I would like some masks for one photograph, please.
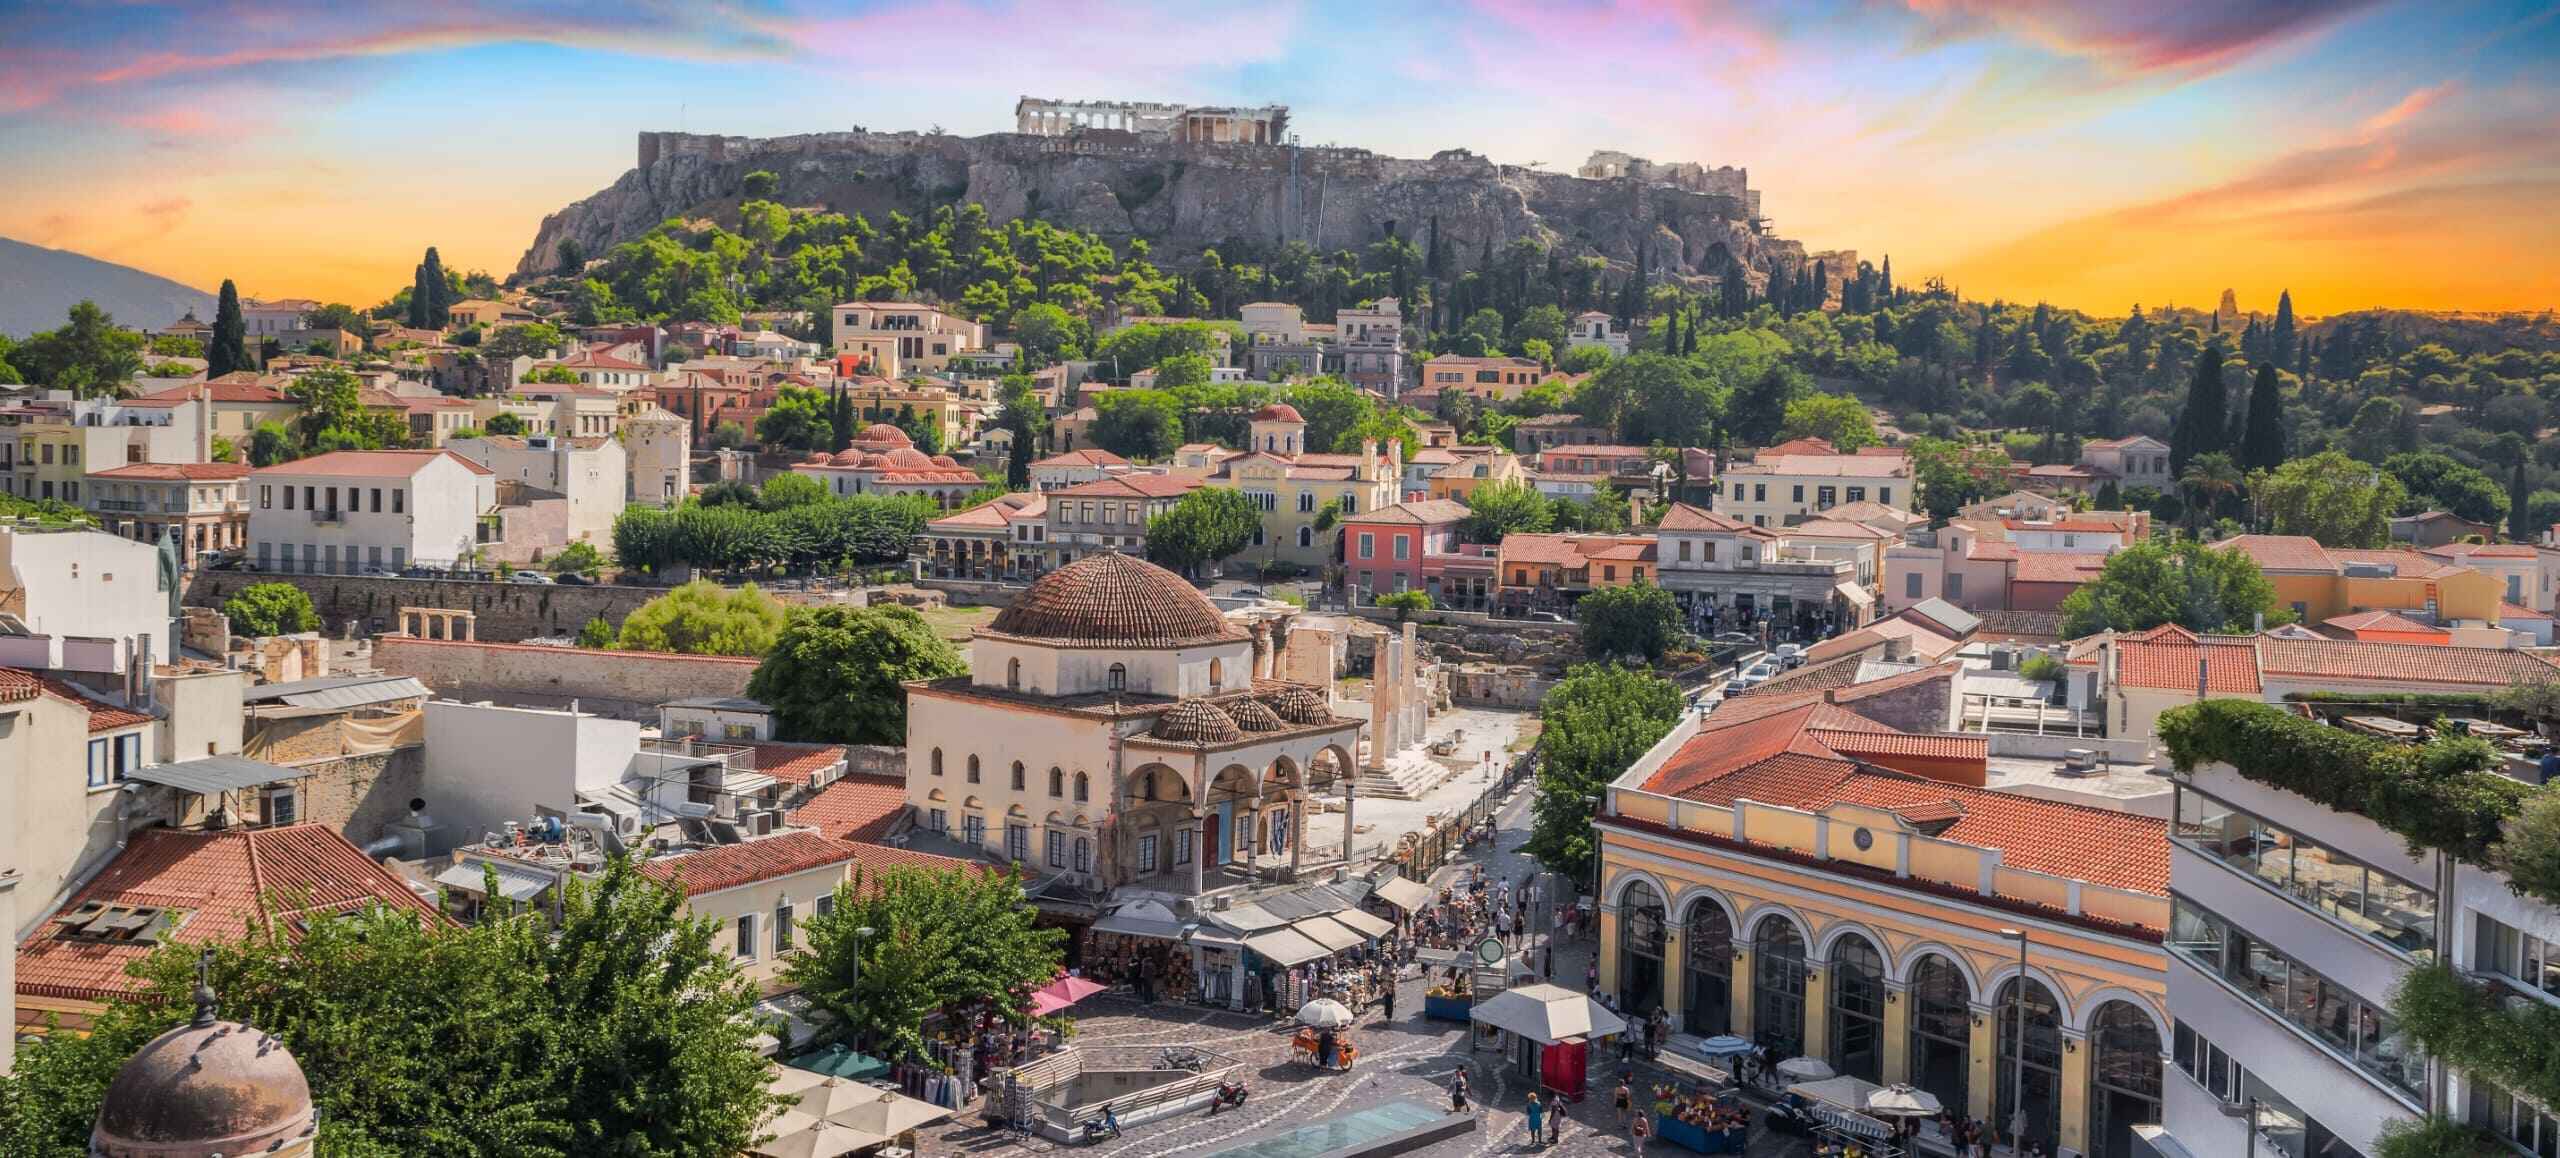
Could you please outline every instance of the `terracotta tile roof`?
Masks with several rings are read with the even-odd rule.
[[[1748,529],[1748,524],[1726,515],[1687,504],[1674,502],[1658,524],[1660,531],[1697,532],[1705,531],[1734,532]]]
[[[754,754],[756,770],[779,781],[795,785],[806,785],[815,775],[845,761],[848,753],[843,745],[778,742],[761,742],[748,745]]]
[[[2175,625],[2164,625],[2144,634],[2117,640],[2117,681],[2125,687],[2192,692],[2198,685],[2199,660],[2203,661],[2206,691],[2255,696],[2263,690],[2258,649],[2252,641],[2223,638],[2203,640]]]
[[[1821,476],[1871,478],[1907,478],[1911,469],[1908,459],[1899,456],[1837,455],[1805,454],[1772,455],[1764,454],[1754,462],[1734,467],[1730,473],[1746,475]]]
[[[177,481],[182,480],[214,481],[244,478],[252,469],[245,464],[213,462],[209,463],[137,463],[87,473],[93,479],[120,480]]]
[[[1892,534],[1858,522],[1835,518],[1814,518],[1785,528],[1782,534],[1820,536],[1874,540],[1897,538]]]
[[[1203,481],[1194,477],[1154,474],[1127,474],[1078,484],[1048,493],[1053,497],[1154,498],[1177,497],[1203,485]]]
[[[43,692],[43,684],[41,678],[31,673],[14,669],[0,668],[0,703],[21,702],[35,697]]]
[[[2536,549],[2526,544],[2462,544],[2458,543],[2429,548],[2421,553],[2459,558],[2475,557],[2488,558],[2517,558],[2530,559],[2539,557]]]
[[[1174,573],[1126,554],[1105,552],[1089,555],[1041,577],[1003,609],[983,630],[992,634],[1062,641],[1163,646],[1241,639],[1245,636],[1204,595]]]
[[[1802,437],[1779,444],[1760,452],[1763,457],[1777,455],[1833,455],[1839,453],[1833,443],[1818,437]]]
[[[2211,544],[2215,549],[2236,548],[2247,554],[2265,570],[2327,572],[2336,573],[2340,568],[2326,549],[2315,540],[2305,536],[2242,535]]]
[[[158,391],[138,399],[173,404],[194,399],[200,394],[208,395],[215,403],[290,403],[290,399],[276,386],[257,381],[252,374],[246,381],[231,374],[199,384],[191,384]]]
[[[1941,839],[2001,851],[2004,865],[2152,895],[2167,894],[2169,862],[2165,825],[2158,818],[1953,785],[1899,773],[1863,771],[1842,781],[1823,799],[1806,802],[1809,808],[1849,802],[1896,810],[1917,805],[1929,810],[1922,815],[1942,815],[1948,803],[1962,810],[1961,818],[1938,834]]]
[[[437,458],[448,458],[477,475],[494,475],[494,471],[456,453],[445,450],[372,450],[368,451],[337,451],[262,468],[252,473],[265,477],[333,476],[338,477],[413,477]]]
[[[333,830],[315,823],[213,832],[159,828],[143,830],[52,918],[18,945],[17,983],[21,993],[72,1000],[94,1000],[139,988],[124,970],[151,952],[152,944],[61,936],[60,918],[90,903],[169,910],[178,921],[161,936],[184,945],[233,940],[271,918],[264,906],[274,904],[276,918],[346,912],[376,900],[442,923],[434,907]]]
[[[155,718],[148,714],[134,711],[98,700],[74,685],[49,676],[38,675],[33,677],[38,681],[45,692],[89,711],[88,732],[95,733],[151,723]]]
[[[2509,602],[2502,601],[2499,610],[2501,620],[2510,619],[2525,619],[2548,620],[2554,618],[2549,614],[2537,611]]]
[[[2322,622],[2324,626],[2349,631],[2374,631],[2415,632],[2450,635],[2446,629],[2417,621],[2388,610],[2374,610],[2336,617]]]
[[[2500,687],[2519,682],[2560,678],[2560,667],[2534,653],[2513,650],[2350,640],[2307,640],[2260,637],[2254,642],[2265,673],[2292,679],[2356,680]]]
[[[1861,653],[1885,645],[1887,638],[1870,627],[1847,633],[1816,643],[1804,652],[1808,664]]]
[[[903,779],[892,777],[848,776],[828,785],[790,815],[791,823],[814,828],[832,839],[856,842],[875,842],[886,836],[906,807]]]
[[[1591,559],[1615,561],[1633,560],[1638,561],[1654,559],[1658,549],[1657,544],[1649,541],[1640,543],[1615,543],[1587,553],[1586,557]]]
[[[647,371],[649,367],[608,353],[597,351],[585,351],[556,363],[563,368],[626,371]]]
[[[2012,577],[2014,581],[2082,584],[2096,578],[2101,571],[2107,557],[2104,553],[2050,552],[2026,551],[2018,554]]]
[[[1580,557],[1566,534],[1516,533],[1504,536],[1500,546],[1500,558],[1505,563],[1568,565],[1577,561]]]
[[[2005,518],[2001,520],[2003,526],[2009,530],[2064,532],[2069,533],[2122,533],[2124,529],[2119,523],[2095,518],[2075,517],[2068,519],[2046,522],[2015,518]]]
[[[1844,756],[1899,755],[1938,758],[1988,758],[1988,738],[1978,735],[1922,734],[1811,729],[1808,733]]]
[[[1092,449],[1066,451],[1031,463],[1033,468],[1048,467],[1102,467],[1131,465],[1129,460],[1105,450]]]
[[[1343,521],[1351,523],[1404,525],[1439,525],[1461,521],[1470,515],[1470,509],[1464,503],[1446,499],[1412,501],[1385,506],[1361,515],[1351,516]]]
[[[643,874],[677,889],[686,896],[696,896],[854,861],[857,855],[856,846],[830,838],[815,830],[799,830],[652,860],[640,867]]]
[[[883,871],[894,868],[908,868],[932,871],[960,871],[988,874],[1001,871],[980,862],[871,843],[845,842],[854,855],[853,872],[861,878],[872,878]]]

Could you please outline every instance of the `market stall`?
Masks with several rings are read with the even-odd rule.
[[[1301,1027],[1292,1042],[1293,1060],[1327,1070],[1347,1072],[1353,1068],[1359,1051],[1347,1032],[1356,1019],[1356,1013],[1342,1003],[1329,999],[1309,1001],[1299,1012],[1297,1018]]]
[[[1594,1041],[1607,1039],[1626,1030],[1627,1023],[1588,996],[1550,984],[1539,983],[1512,988],[1486,998],[1471,1009],[1469,1018],[1477,1027],[1490,1029],[1517,1075],[1578,1101],[1585,1095],[1589,1045]]]

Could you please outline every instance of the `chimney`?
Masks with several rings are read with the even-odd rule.
[[[2208,653],[2205,647],[2200,645],[2197,650],[2198,662],[2196,686],[2196,698],[2200,701],[2206,698],[2208,678]]]

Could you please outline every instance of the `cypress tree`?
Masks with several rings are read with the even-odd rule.
[[[2533,541],[2527,532],[2528,504],[2529,493],[2526,471],[2526,453],[2519,445],[2512,470],[2509,488],[2510,500],[2509,538],[2514,542],[2525,543]]]
[[[1776,309],[1780,317],[1791,316],[1792,291],[1785,266],[1781,264],[1772,264],[1766,294],[1767,299]]]
[[[414,329],[429,329],[429,313],[433,296],[428,287],[425,264],[421,263],[413,268],[413,283],[407,308],[406,321],[407,326]]]
[[[1878,306],[1892,303],[1894,292],[1890,258],[1888,253],[1883,259],[1877,290]]]
[[[1817,260],[1813,268],[1813,278],[1808,290],[1807,309],[1819,311],[1827,304],[1828,292],[1827,270],[1825,261]]]
[[[450,323],[450,307],[455,299],[436,248],[431,246],[427,249],[422,267],[422,276],[425,282],[427,328],[441,329]]]
[[[2284,462],[2286,442],[2276,366],[2273,362],[2263,362],[2258,365],[2247,407],[2242,436],[2237,449],[2238,464],[2245,471],[2276,468]]]
[[[2228,403],[2223,374],[2224,357],[2218,345],[2206,345],[2198,356],[2187,399],[2174,425],[2171,468],[2172,478],[2183,475],[2186,464],[2197,455],[2223,450],[2227,439]]]
[[[221,284],[211,339],[206,351],[209,379],[250,367],[245,344],[245,323],[239,297],[233,280],[225,279]]]
[[[2290,365],[2296,357],[2297,324],[2288,290],[2281,291],[2269,339],[2270,343],[2269,356],[2277,365]]]
[[[1692,314],[1684,335],[1683,346],[1680,352],[1684,355],[1693,355],[1697,352],[1699,323],[1703,318]]]

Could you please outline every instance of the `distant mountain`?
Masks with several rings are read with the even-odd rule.
[[[61,326],[70,307],[83,299],[94,301],[123,325],[156,330],[177,320],[192,309],[200,319],[211,322],[216,301],[212,294],[130,267],[109,263],[68,251],[49,249],[0,237],[0,334],[16,337]]]

